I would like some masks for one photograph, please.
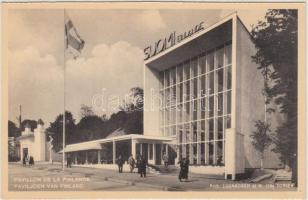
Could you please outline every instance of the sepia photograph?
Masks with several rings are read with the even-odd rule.
[[[14,3],[4,3],[2,12],[3,58],[3,109],[2,160],[3,174],[2,184],[8,196],[42,198],[46,194],[57,194],[64,191],[82,197],[83,192],[98,192],[96,197],[105,198],[100,194],[114,194],[118,191],[131,193],[126,198],[131,198],[148,191],[188,195],[194,192],[212,193],[213,197],[222,192],[264,192],[266,198],[272,194],[293,198],[305,194],[305,122],[299,118],[305,119],[305,63],[303,54],[305,50],[305,3],[255,4],[230,5],[232,4],[180,3],[99,3],[85,4],[79,3],[24,4]]]

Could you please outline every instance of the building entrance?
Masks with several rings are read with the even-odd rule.
[[[23,152],[22,156],[24,156],[22,158],[26,157],[28,154],[28,148],[23,148]]]

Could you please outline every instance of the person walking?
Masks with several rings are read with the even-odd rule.
[[[188,179],[189,165],[189,160],[186,158],[182,158],[179,162],[180,166],[179,179],[181,183],[182,181],[182,179],[186,179],[186,180]]]
[[[26,157],[26,167],[28,163],[30,165],[29,161],[30,159],[29,153]]]
[[[29,162],[29,166],[33,166],[34,164],[34,158],[31,156],[30,155]]]
[[[139,167],[140,169],[139,168],[140,173],[140,177],[144,177],[145,179],[146,175],[146,167],[147,163],[145,158],[143,157],[145,156],[141,156],[140,161]]]
[[[128,159],[128,163],[130,167],[130,173],[132,173],[135,167],[135,161],[132,154],[131,154],[129,158]]]
[[[141,174],[140,173],[140,171],[141,167],[140,169],[141,158],[140,154],[137,154],[136,159],[136,163],[137,173]]]
[[[26,156],[24,156],[22,160],[23,166],[26,166]]]
[[[121,155],[120,154],[117,160],[117,162],[119,173],[122,173],[123,171],[123,167],[124,161]]]
[[[168,167],[169,158],[167,154],[165,153],[164,152],[163,158],[165,169],[169,168]]]

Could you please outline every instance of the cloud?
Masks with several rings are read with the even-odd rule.
[[[54,118],[63,108],[63,67],[57,64],[55,57],[49,54],[41,55],[37,49],[31,46],[17,51],[9,52],[9,63],[8,67],[9,73],[9,91],[10,113],[10,119],[15,119],[18,115],[18,106],[22,104],[24,118],[28,118],[37,120],[38,118],[42,118],[47,121],[54,120]]]
[[[81,103],[91,106],[93,98],[98,95],[102,96],[104,91],[105,98],[103,107],[94,108],[97,114],[110,114],[116,110],[109,109],[108,98],[117,97],[120,104],[123,100],[124,94],[128,93],[130,88],[143,85],[143,51],[127,42],[122,41],[109,45],[101,44],[96,45],[92,50],[91,55],[86,58],[81,57],[75,60],[71,59],[67,61],[65,77],[66,77],[65,95],[66,101],[66,110],[71,111],[76,119],[79,120],[79,112]],[[40,54],[38,49],[31,46],[21,50],[10,52],[9,59],[9,87],[10,109],[10,119],[15,119],[18,115],[18,106],[22,104],[25,118],[35,119],[42,118],[46,123],[53,121],[57,115],[63,113],[63,74],[64,66],[58,64],[54,56],[47,54],[44,55]]]
[[[96,45],[92,50],[91,54],[87,59],[83,58],[79,58],[75,60],[72,59],[67,62],[67,99],[68,109],[76,111],[74,114],[79,116],[80,104],[87,104],[93,107],[97,113],[103,114],[107,112],[107,115],[115,111],[110,109],[107,104],[107,98],[113,97],[119,97],[119,101],[122,102],[123,98],[123,94],[128,93],[130,88],[138,86],[142,88],[143,82],[143,51],[139,48],[134,46],[127,42],[120,41],[110,45],[101,44]],[[100,106],[96,107],[92,103],[93,98],[98,95],[103,95],[103,90],[105,99],[103,107]]]
[[[144,10],[146,11],[142,11],[137,18],[137,19],[141,20],[139,22],[144,28],[145,26],[145,30],[153,31],[157,31],[156,32],[162,29],[166,29],[167,27],[167,26],[159,11],[157,10]]]

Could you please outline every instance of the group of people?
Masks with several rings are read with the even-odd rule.
[[[140,175],[140,177],[146,177],[146,171],[147,161],[144,156],[140,155],[137,156],[136,161],[132,155],[132,153],[128,159],[127,163],[129,164],[130,169],[130,173],[133,173],[134,169],[137,168]],[[123,166],[125,162],[125,161],[121,155],[120,154],[116,162],[118,166],[118,170],[120,174],[121,173],[123,172]]]
[[[146,171],[147,161],[144,156],[140,155],[137,155],[136,161],[134,158],[132,154],[131,154],[127,161],[128,164],[130,168],[130,173],[133,173],[135,168],[137,168],[140,175],[140,177],[146,177]],[[188,179],[189,165],[189,159],[187,158],[181,158],[179,162],[178,163],[180,166],[180,170],[179,175],[178,177],[180,182],[182,182],[182,179]],[[117,162],[119,174],[123,172],[123,166],[125,162],[125,161],[121,155],[117,158],[116,164]],[[165,153],[163,156],[163,159],[165,167],[166,169],[168,166],[168,162],[169,158],[168,157]]]
[[[24,156],[22,160],[23,164],[23,166],[27,166],[27,164],[28,162],[29,166],[33,166],[34,164],[34,160],[33,156],[25,155],[27,156]]]

